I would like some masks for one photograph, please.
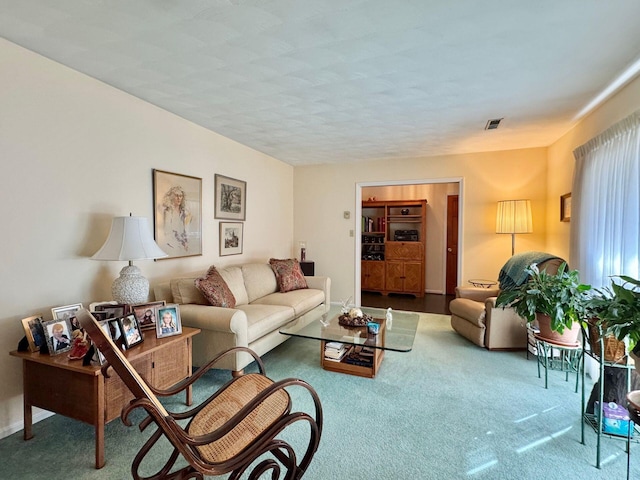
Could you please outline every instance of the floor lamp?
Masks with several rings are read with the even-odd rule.
[[[530,200],[506,200],[498,202],[496,221],[496,233],[501,234],[511,234],[512,238],[512,257],[515,252],[515,234],[526,233],[533,233],[532,222],[531,204]]]

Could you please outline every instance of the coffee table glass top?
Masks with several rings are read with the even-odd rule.
[[[369,334],[366,327],[347,327],[339,325],[338,318],[341,310],[341,306],[332,306],[328,312],[317,319],[310,322],[299,319],[289,323],[280,328],[279,332],[282,334],[319,340],[340,342],[345,344],[364,345],[384,350],[407,352],[412,349],[419,320],[419,314],[411,312],[392,311],[392,321],[388,324],[385,319],[386,310],[373,308],[361,307],[362,312],[372,316],[375,322],[381,324],[380,332],[376,335]]]

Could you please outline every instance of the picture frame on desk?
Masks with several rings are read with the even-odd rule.
[[[58,355],[72,349],[72,329],[70,321],[66,319],[56,319],[49,321],[43,322],[42,326],[45,334],[46,342],[50,355]]]
[[[126,316],[118,319],[123,343],[126,348],[129,349],[134,346],[140,344],[143,340],[143,335],[137,320],[134,314],[130,314]]]
[[[107,362],[106,358],[94,343],[95,352],[94,356],[94,360],[101,365],[103,365]],[[110,320],[102,320],[98,322],[100,326],[105,333],[109,338],[112,338],[110,324]]]
[[[182,332],[182,327],[180,313],[178,304],[168,304],[158,309],[158,316],[156,328],[156,332],[157,338],[161,338],[181,334]]]
[[[25,333],[29,347],[29,352],[38,352],[42,346],[46,344],[46,338],[42,324],[43,320],[42,315],[37,315],[28,317],[21,320]]]
[[[127,304],[104,303],[104,304],[95,305],[94,310],[97,312],[106,312],[106,319],[113,319],[122,317],[129,313]]]
[[[160,301],[131,305],[130,310],[135,316],[141,329],[155,329],[158,316],[158,309],[166,304],[165,300]]]
[[[76,318],[76,312],[84,307],[82,303],[78,303],[76,304],[68,305],[59,307],[55,307],[51,309],[53,319],[67,319],[70,323],[73,330],[80,329],[79,323]]]

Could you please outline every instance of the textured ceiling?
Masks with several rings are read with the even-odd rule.
[[[579,111],[640,56],[640,3],[636,0],[539,0],[535,1],[491,0],[264,0],[55,0],[0,0],[0,36],[109,84],[225,136],[294,165],[408,157],[547,146],[571,128]],[[483,131],[487,119],[505,117],[499,130]]]

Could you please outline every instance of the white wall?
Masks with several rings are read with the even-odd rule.
[[[293,167],[241,145],[113,88],[6,41],[0,39],[0,156],[2,179],[0,212],[3,228],[0,243],[2,267],[0,274],[0,323],[3,333],[0,339],[0,421],[0,437],[22,428],[22,394],[21,361],[9,355],[24,333],[19,319],[41,312],[49,320],[51,307],[80,302],[86,305],[93,301],[111,299],[110,285],[125,262],[101,262],[88,260],[106,238],[113,216],[132,214],[152,218],[152,168],[203,178],[203,256],[136,263],[152,283],[185,272],[204,270],[211,264],[230,264],[252,260],[267,261],[269,257],[290,257],[293,252]],[[243,255],[218,257],[218,220],[214,219],[214,177],[217,173],[244,180],[248,183]]]

